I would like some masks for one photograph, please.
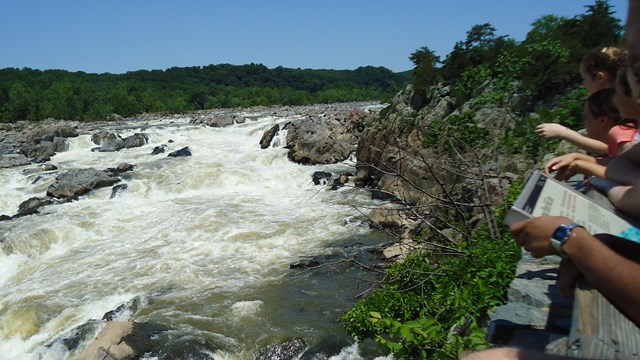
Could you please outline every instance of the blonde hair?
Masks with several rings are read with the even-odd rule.
[[[598,72],[602,72],[608,76],[613,81],[616,77],[618,71],[626,59],[626,52],[616,47],[604,47],[591,51],[584,56],[581,64],[583,71],[588,74],[593,78]]]

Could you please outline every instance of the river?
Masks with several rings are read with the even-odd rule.
[[[166,330],[161,341],[163,349],[201,344],[201,358],[224,359],[253,359],[260,348],[295,338],[303,339],[308,349],[301,358],[318,359],[363,359],[377,356],[374,350],[367,350],[345,334],[337,318],[355,302],[354,297],[368,288],[368,283],[330,271],[305,271],[289,269],[289,265],[303,258],[324,254],[339,260],[356,247],[366,247],[390,240],[383,235],[370,230],[361,211],[373,203],[367,190],[347,186],[335,192],[312,183],[312,173],[321,170],[344,173],[355,166],[353,160],[334,165],[304,166],[290,162],[282,145],[287,131],[281,131],[270,148],[261,150],[258,143],[265,129],[291,119],[262,115],[257,120],[218,129],[189,123],[188,118],[121,125],[113,129],[124,137],[142,131],[150,138],[146,146],[113,152],[93,152],[90,132],[69,140],[69,150],[55,155],[50,162],[60,170],[30,174],[25,173],[32,165],[0,170],[0,214],[16,214],[19,203],[33,196],[43,196],[57,174],[69,168],[109,168],[125,162],[135,165],[134,171],[122,175],[127,187],[111,199],[111,188],[98,189],[73,202],[42,207],[40,213],[0,223],[0,359],[74,359],[103,326],[102,315],[120,307],[115,319],[162,325]],[[193,156],[177,158],[151,154],[153,147],[164,144],[169,152],[189,145]],[[143,358],[162,358],[158,351],[147,354]],[[78,344],[70,346],[69,338],[75,338]]]

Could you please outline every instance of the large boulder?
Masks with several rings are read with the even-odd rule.
[[[350,134],[345,125],[335,118],[317,117],[311,117],[302,121],[293,122],[288,130],[287,137],[288,158],[293,162],[310,165],[336,163],[346,160],[356,149],[357,138],[356,134]]]
[[[77,169],[70,170],[57,177],[56,181],[47,189],[47,195],[59,199],[64,199],[83,195],[95,189],[104,187],[108,187],[116,183],[122,181],[117,177],[113,176],[103,171],[97,170],[93,168]]]
[[[128,137],[124,139],[124,145],[123,143],[124,148],[127,148],[140,147],[146,144],[147,144],[148,138],[149,137],[145,134],[141,133],[135,133],[135,134]]]
[[[0,156],[0,168],[7,168],[17,166],[27,165],[31,163],[31,160],[23,154],[5,154]]]

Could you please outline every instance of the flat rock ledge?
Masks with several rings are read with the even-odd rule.
[[[508,303],[496,308],[490,316],[490,322],[488,330],[487,341],[500,346],[512,346],[524,349],[559,355],[567,355],[568,334],[570,330],[573,305],[573,300],[561,295],[557,286],[558,270],[561,258],[554,256],[550,256],[538,259],[534,258],[527,252],[523,250],[522,257],[517,266],[515,278],[510,285],[508,292]]]

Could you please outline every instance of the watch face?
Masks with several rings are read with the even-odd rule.
[[[554,232],[552,236],[552,238],[556,239],[557,240],[564,240],[569,234],[571,229],[570,229],[565,226],[559,226]]]

